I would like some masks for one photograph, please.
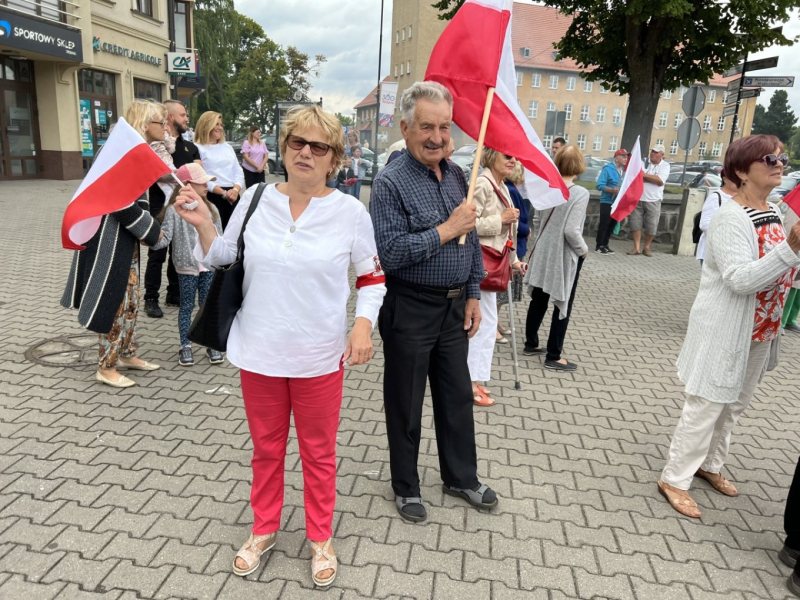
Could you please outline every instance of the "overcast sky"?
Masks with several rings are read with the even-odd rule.
[[[324,106],[329,110],[349,115],[354,113],[353,107],[371,91],[378,81],[378,54],[381,7],[381,0],[269,0],[236,0],[236,8],[262,25],[267,36],[283,46],[293,45],[310,56],[323,53],[328,61],[321,67],[319,77],[312,79],[311,98],[323,97]],[[755,54],[753,58],[762,58],[776,55],[780,57],[779,66],[773,69],[755,72],[751,75],[791,75],[797,77],[795,88],[788,88],[790,103],[796,115],[800,116],[800,53],[797,48],[778,47]],[[384,0],[384,31],[381,75],[386,76],[390,69],[392,0]],[[784,32],[788,37],[800,35],[800,17],[796,14],[784,28]],[[758,101],[766,105],[775,88],[765,88]]]

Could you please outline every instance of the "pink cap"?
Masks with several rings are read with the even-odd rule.
[[[181,182],[185,184],[189,183],[204,184],[210,181],[216,180],[216,177],[208,175],[201,165],[197,163],[191,162],[184,165],[177,169],[176,176]]]

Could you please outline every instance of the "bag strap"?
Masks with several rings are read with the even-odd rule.
[[[503,195],[501,191],[494,181],[485,175],[480,176],[484,178],[489,182],[493,188],[498,198],[500,199],[501,203],[506,209],[511,208]],[[508,239],[513,242],[513,239],[511,233],[512,229],[509,225],[508,234]]]
[[[265,183],[259,183],[249,206],[247,212],[243,221],[237,243],[237,260],[242,260],[244,251],[244,234],[246,226],[248,222],[258,205],[264,190],[267,184]]]
[[[714,192],[717,194],[718,198],[718,207],[721,207],[721,203],[722,199],[721,194],[719,191]]]

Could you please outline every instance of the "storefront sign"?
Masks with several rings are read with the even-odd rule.
[[[172,75],[192,75],[196,74],[196,70],[195,53],[185,53],[171,52],[167,54],[167,72]]]
[[[70,61],[81,62],[83,58],[80,31],[45,22],[0,8],[0,47],[7,47],[39,53]]]
[[[159,57],[130,49],[119,45],[101,41],[100,37],[94,36],[92,45],[95,52],[103,52],[120,56],[133,60],[157,66],[162,65],[162,59]]]
[[[92,157],[94,153],[92,137],[91,112],[91,103],[89,99],[82,99],[80,101],[80,116],[81,142],[81,152],[83,157]]]

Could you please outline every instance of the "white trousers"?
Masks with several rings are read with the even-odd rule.
[[[661,474],[661,480],[670,485],[683,490],[689,489],[694,476],[698,469],[714,473],[720,473],[728,455],[731,433],[737,421],[752,400],[756,385],[760,382],[765,372],[771,344],[770,342],[751,342],[744,382],[737,401],[730,403],[717,403],[695,396],[688,396],[684,405],[680,419],[673,435],[668,453],[667,462]]]
[[[489,292],[481,290],[480,308],[481,314],[481,320],[479,330],[469,341],[468,364],[471,381],[486,382],[490,381],[493,355],[496,339],[497,325],[498,321],[496,292]]]

